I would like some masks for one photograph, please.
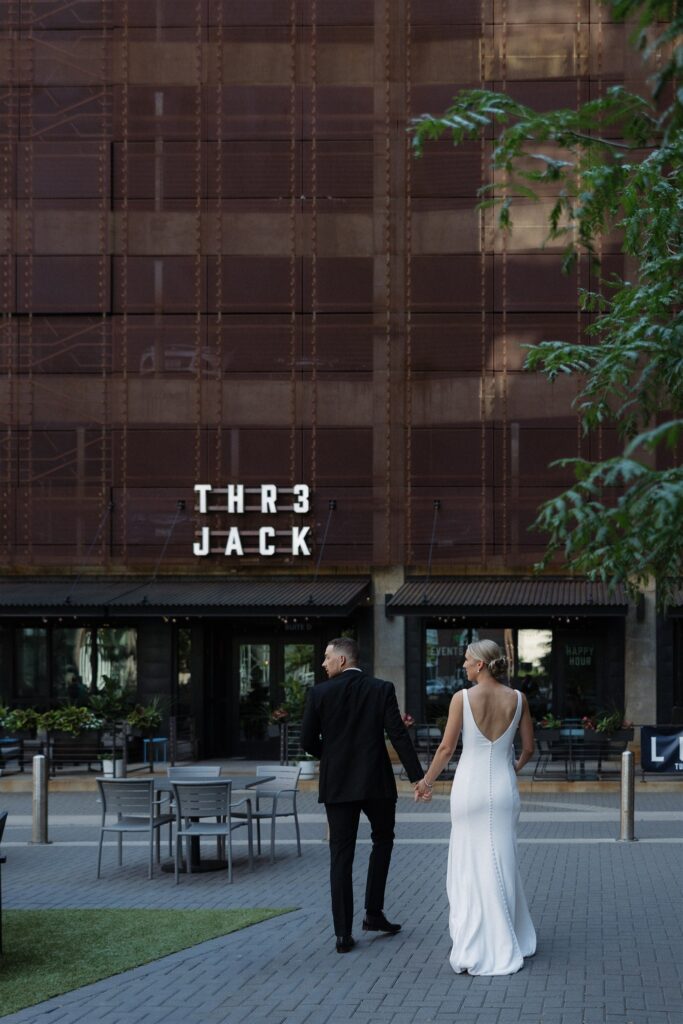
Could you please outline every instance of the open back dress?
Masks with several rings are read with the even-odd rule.
[[[452,944],[450,963],[455,972],[476,975],[502,975],[514,973],[523,967],[524,958],[534,954],[536,947],[535,929],[531,920],[518,867],[516,833],[520,807],[520,801],[513,761],[513,742],[522,712],[521,692],[517,691],[517,707],[512,720],[503,734],[491,742],[478,728],[470,706],[468,692],[463,690],[462,753],[454,779],[451,795],[451,835],[448,854],[447,887],[450,908],[449,927]]]

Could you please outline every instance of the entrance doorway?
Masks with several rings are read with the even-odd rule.
[[[233,646],[233,677],[237,683],[235,687],[237,728],[233,733],[236,752],[249,758],[276,758],[279,753],[279,728],[271,722],[272,712],[286,701],[291,703],[303,702],[308,690],[320,676],[324,641],[318,637],[294,638],[279,636],[265,637],[256,635],[235,638]]]

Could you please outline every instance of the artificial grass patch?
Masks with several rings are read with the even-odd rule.
[[[3,912],[3,953],[0,957],[0,1015],[4,1015],[211,939],[288,912],[288,909],[185,910],[122,909],[49,909],[45,910],[8,910]]]

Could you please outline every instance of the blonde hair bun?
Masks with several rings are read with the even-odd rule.
[[[475,660],[482,661],[486,666],[494,678],[498,679],[506,675],[507,669],[507,659],[502,653],[498,644],[491,640],[484,639],[468,645],[467,654],[471,655]]]

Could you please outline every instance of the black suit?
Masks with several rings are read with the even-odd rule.
[[[336,935],[351,935],[353,914],[352,869],[360,812],[365,813],[371,823],[373,845],[368,870],[365,905],[369,915],[383,911],[384,893],[393,845],[397,793],[395,779],[385,742],[385,731],[396,750],[411,781],[419,781],[424,773],[400,714],[393,684],[387,681],[375,679],[356,669],[349,669],[309,690],[302,726],[302,744],[305,750],[320,759],[319,802],[325,802],[330,831],[332,908]]]

